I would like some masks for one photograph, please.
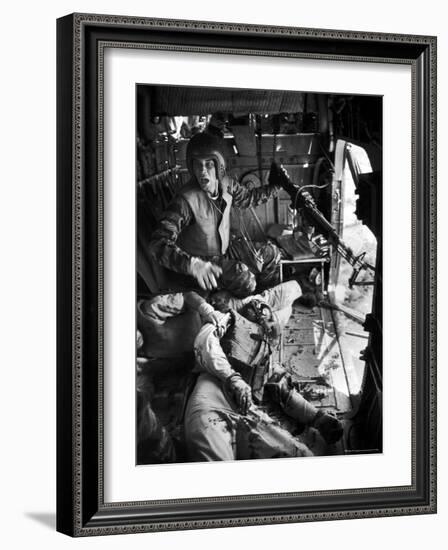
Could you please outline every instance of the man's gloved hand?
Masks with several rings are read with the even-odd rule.
[[[245,415],[253,404],[252,397],[252,392],[251,388],[242,378],[238,373],[234,373],[226,379],[225,386],[230,395],[236,404],[241,415]]]
[[[197,280],[200,287],[205,290],[212,290],[218,287],[217,281],[222,273],[222,269],[216,264],[193,257],[191,260],[188,272]]]
[[[225,322],[228,318],[228,314],[215,310],[211,304],[204,302],[199,306],[198,311],[204,323],[209,323],[214,324],[217,328],[219,337],[223,336],[223,333],[225,329]]]

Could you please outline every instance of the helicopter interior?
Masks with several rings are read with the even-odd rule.
[[[194,282],[183,280],[156,263],[148,252],[148,244],[160,218],[174,196],[190,179],[186,161],[186,146],[193,135],[205,131],[213,132],[223,140],[228,173],[249,189],[267,184],[272,162],[282,166],[298,193],[294,195],[282,190],[275,199],[256,207],[232,210],[231,233],[250,252],[255,243],[274,242],[281,251],[279,281],[297,280],[305,289],[312,289],[315,298],[309,303],[293,303],[291,315],[273,352],[273,359],[285,367],[298,391],[318,409],[328,411],[343,423],[343,437],[334,444],[327,444],[316,430],[299,425],[276,410],[269,411],[280,425],[306,445],[315,456],[382,452],[382,188],[382,99],[376,96],[320,94],[310,92],[139,85],[137,90],[136,169],[137,232],[137,300],[194,288]],[[143,327],[144,321],[137,310],[137,325],[143,336],[137,352],[137,386],[141,391],[141,406],[150,406],[154,419],[160,425],[158,441],[147,437],[137,417],[137,464],[186,461],[183,421],[187,400],[195,381],[193,343],[199,327],[193,312],[187,311],[158,326]]]

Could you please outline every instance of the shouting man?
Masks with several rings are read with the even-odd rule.
[[[252,190],[248,190],[226,174],[226,162],[223,151],[223,139],[204,131],[194,136],[187,145],[186,160],[191,179],[176,195],[159,223],[150,244],[151,254],[164,267],[179,273],[193,276],[203,290],[212,290],[218,288],[222,260],[231,256],[235,259],[246,260],[231,253],[230,232],[230,212],[233,207],[244,209],[261,204],[276,196],[281,186],[274,178],[270,177],[270,184]],[[271,286],[277,282],[278,271],[277,265],[280,258],[278,249],[271,242],[253,250],[258,266],[257,281],[260,286]]]

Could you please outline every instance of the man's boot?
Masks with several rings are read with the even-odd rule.
[[[304,398],[301,394],[292,387],[289,376],[284,376],[278,382],[265,384],[268,392],[281,406],[284,412],[289,416],[304,425],[313,427],[317,429],[327,444],[334,444],[343,436],[343,425],[336,417],[328,413],[318,409]]]

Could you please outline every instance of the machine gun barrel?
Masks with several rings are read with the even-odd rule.
[[[315,224],[317,229],[333,244],[337,245],[341,244],[345,248],[349,248],[343,242],[332,225],[324,216],[321,211],[317,208],[313,199],[309,193],[301,191],[298,187],[296,197],[292,197],[294,201],[299,207],[303,208]]]
[[[291,197],[294,209],[298,207],[302,208],[312,223],[316,228],[335,248],[338,253],[353,267],[353,272],[349,282],[350,289],[355,284],[362,285],[374,283],[356,282],[357,277],[362,270],[368,270],[375,271],[375,267],[364,261],[365,251],[356,256],[351,248],[341,239],[336,230],[317,207],[313,198],[305,189],[294,186],[285,170],[276,166],[271,169],[280,182],[283,188]]]

